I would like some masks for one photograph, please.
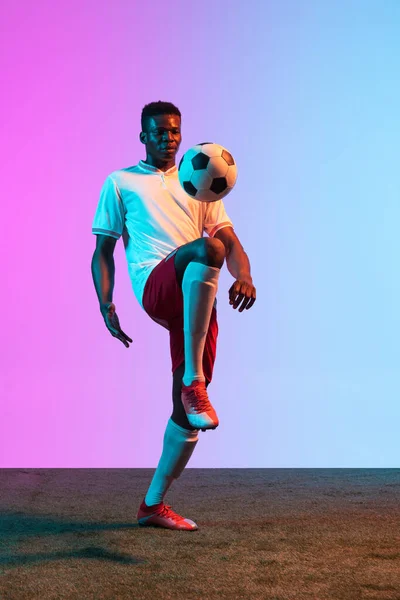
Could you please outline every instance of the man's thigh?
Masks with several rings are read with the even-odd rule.
[[[143,308],[152,319],[168,328],[171,321],[183,314],[183,301],[181,288],[178,284],[174,262],[174,251],[157,265],[150,274],[145,286],[143,296]]]

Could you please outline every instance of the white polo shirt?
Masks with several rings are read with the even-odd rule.
[[[148,164],[141,160],[138,165],[115,171],[107,177],[102,187],[92,226],[92,233],[107,235],[119,239],[122,234],[129,273],[134,293],[139,303],[143,309],[142,297],[147,279],[158,263],[179,246],[203,237],[204,230],[211,238],[221,228],[233,225],[225,210],[222,200],[211,203],[202,202],[194,199],[186,193],[180,184],[176,165],[164,172]]]

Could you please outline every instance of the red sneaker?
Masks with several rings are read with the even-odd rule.
[[[205,381],[194,380],[189,386],[185,386],[182,381],[182,386],[181,399],[189,422],[192,427],[203,430],[214,429],[220,424],[216,413],[209,400],[206,388]]]
[[[137,518],[139,525],[146,526],[155,526],[178,530],[184,530],[193,531],[198,529],[197,524],[191,520],[183,517],[174,512],[169,505],[165,505],[163,502],[149,507],[145,504],[145,500],[143,500],[138,511]]]

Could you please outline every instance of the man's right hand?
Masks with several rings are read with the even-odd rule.
[[[117,315],[115,311],[115,303],[109,302],[100,307],[101,314],[102,314],[106,325],[112,336],[118,338],[128,349],[129,347],[128,342],[133,343],[133,340],[123,332],[120,326],[119,320]]]

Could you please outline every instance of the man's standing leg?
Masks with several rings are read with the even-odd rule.
[[[150,511],[163,501],[165,495],[174,480],[179,477],[190,459],[198,440],[198,428],[192,426],[189,422],[183,407],[181,397],[182,381],[185,370],[183,335],[184,331],[182,314],[182,322],[175,320],[175,330],[170,332],[174,341],[171,346],[172,362],[179,365],[174,371],[173,390],[174,411],[168,422],[164,436],[163,451],[158,465],[141,508],[145,511],[150,507]],[[197,321],[197,328],[194,334],[201,333],[196,339],[195,345],[200,346],[200,352],[190,352],[190,365],[200,357],[201,362],[200,366],[202,379],[207,386],[211,380],[216,346],[216,340],[218,329],[216,318],[216,312],[213,307],[216,289],[209,298],[206,308],[207,315],[203,320],[207,327],[204,336],[202,330],[204,326]],[[206,299],[204,291],[199,294],[198,275],[193,278],[195,285],[197,280],[197,292],[192,299],[197,299],[197,304],[202,304],[201,299]],[[187,519],[186,528],[190,528],[194,523]],[[181,289],[182,278],[177,275],[177,280]],[[219,276],[219,268],[211,267],[213,271],[217,271]],[[177,298],[178,304],[182,301],[182,296]],[[167,268],[173,267],[173,260]],[[175,280],[176,273],[175,268],[173,272]],[[198,311],[203,312],[202,305]],[[207,275],[201,279],[207,280]],[[210,314],[212,316],[210,328]],[[209,265],[200,265],[205,268]],[[192,287],[189,282],[188,288]],[[211,278],[215,277],[213,272]]]
[[[147,506],[152,506],[162,502],[165,495],[174,480],[178,478],[186,466],[191,456],[198,441],[198,429],[187,429],[178,425],[171,417],[168,421],[164,436],[163,445],[163,450],[157,468],[145,497],[145,502]]]
[[[184,351],[183,318],[176,320],[170,331],[171,354],[173,369],[173,382],[172,389],[173,411],[168,422],[164,438],[163,452],[146,497],[146,502],[160,502],[169,488],[174,479],[179,477],[191,457],[198,440],[198,429],[192,426],[189,422],[181,400],[182,382],[185,371]],[[215,360],[218,333],[217,310],[213,308],[203,351],[202,367],[207,388],[212,379]]]

